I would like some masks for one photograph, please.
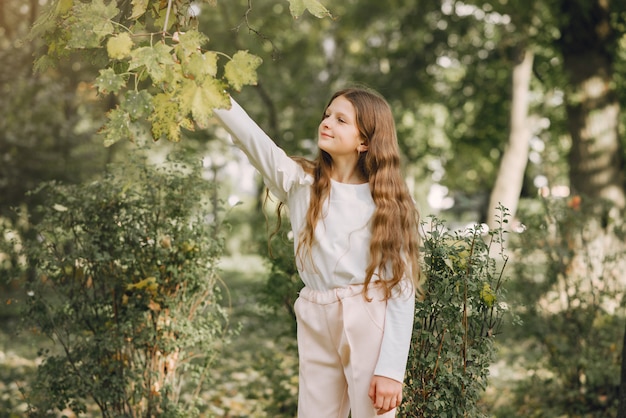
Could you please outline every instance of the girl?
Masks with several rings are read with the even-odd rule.
[[[393,417],[402,399],[402,387],[413,325],[418,255],[418,214],[400,172],[400,161],[395,126],[390,107],[380,95],[368,89],[350,88],[335,93],[324,111],[318,130],[319,156],[313,161],[290,158],[258,127],[238,104],[231,99],[231,110],[215,110],[216,115],[232,135],[235,144],[243,150],[262,175],[269,190],[288,207],[294,235],[294,248],[298,270],[305,285],[295,303],[299,360],[298,418],[343,418]]]

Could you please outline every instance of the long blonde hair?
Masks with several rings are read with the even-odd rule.
[[[342,96],[351,102],[355,109],[357,126],[364,142],[368,147],[367,151],[360,153],[357,168],[364,179],[368,180],[372,196],[376,206],[372,219],[372,237],[370,245],[370,259],[364,280],[364,294],[367,295],[368,288],[374,277],[379,277],[373,280],[384,288],[386,298],[390,298],[393,288],[399,284],[404,277],[410,278],[415,288],[419,290],[417,278],[419,274],[419,236],[418,232],[419,216],[413,200],[410,195],[400,169],[400,156],[394,119],[389,105],[384,98],[372,90],[361,88],[348,88],[336,92],[329,101],[327,107],[336,98]],[[313,244],[315,227],[321,216],[323,204],[330,194],[330,182],[332,167],[332,157],[321,149],[316,159],[312,162],[301,158],[294,158],[314,177],[310,204],[306,217],[306,223],[301,233],[296,253],[298,257],[309,253]]]

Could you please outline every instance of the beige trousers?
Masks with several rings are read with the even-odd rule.
[[[362,284],[327,291],[316,291],[304,287],[295,303],[299,357],[299,381],[298,418],[347,418],[351,412],[351,418],[391,418],[395,416],[395,410],[377,416],[368,392],[378,358],[383,334],[386,306],[382,292],[377,286],[371,286],[368,292],[371,302],[367,302],[362,295]]]

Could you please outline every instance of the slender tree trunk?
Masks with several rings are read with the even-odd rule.
[[[6,8],[8,8],[8,6],[7,2],[1,1],[0,2],[0,28],[4,29],[4,37],[9,39],[13,36],[11,28],[8,24],[7,21],[7,13]]]
[[[37,0],[30,0],[30,15],[29,17],[31,26],[34,22],[35,22],[38,16],[39,12],[39,1]]]
[[[528,116],[530,82],[532,74],[534,55],[528,48],[522,48],[520,57],[513,70],[512,85],[512,100],[510,118],[510,130],[508,144],[504,152],[495,184],[490,197],[487,220],[488,224],[491,229],[499,227],[497,217],[501,212],[497,209],[500,204],[509,210],[511,216],[515,216],[523,183],[528,158],[529,144],[532,132]]]
[[[619,392],[619,404],[618,409],[617,418],[626,418],[626,333],[625,331],[624,336],[622,351],[621,379],[621,382]]]

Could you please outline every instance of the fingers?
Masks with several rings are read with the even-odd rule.
[[[377,415],[382,415],[396,408],[400,405],[401,401],[401,398],[395,397],[391,398],[383,398],[382,405],[381,407],[377,407],[376,403],[374,406],[377,411]]]
[[[391,379],[375,375],[371,382],[368,394],[373,403],[373,407],[377,410],[377,414],[380,415],[384,414],[399,406],[402,400],[402,383]]]

